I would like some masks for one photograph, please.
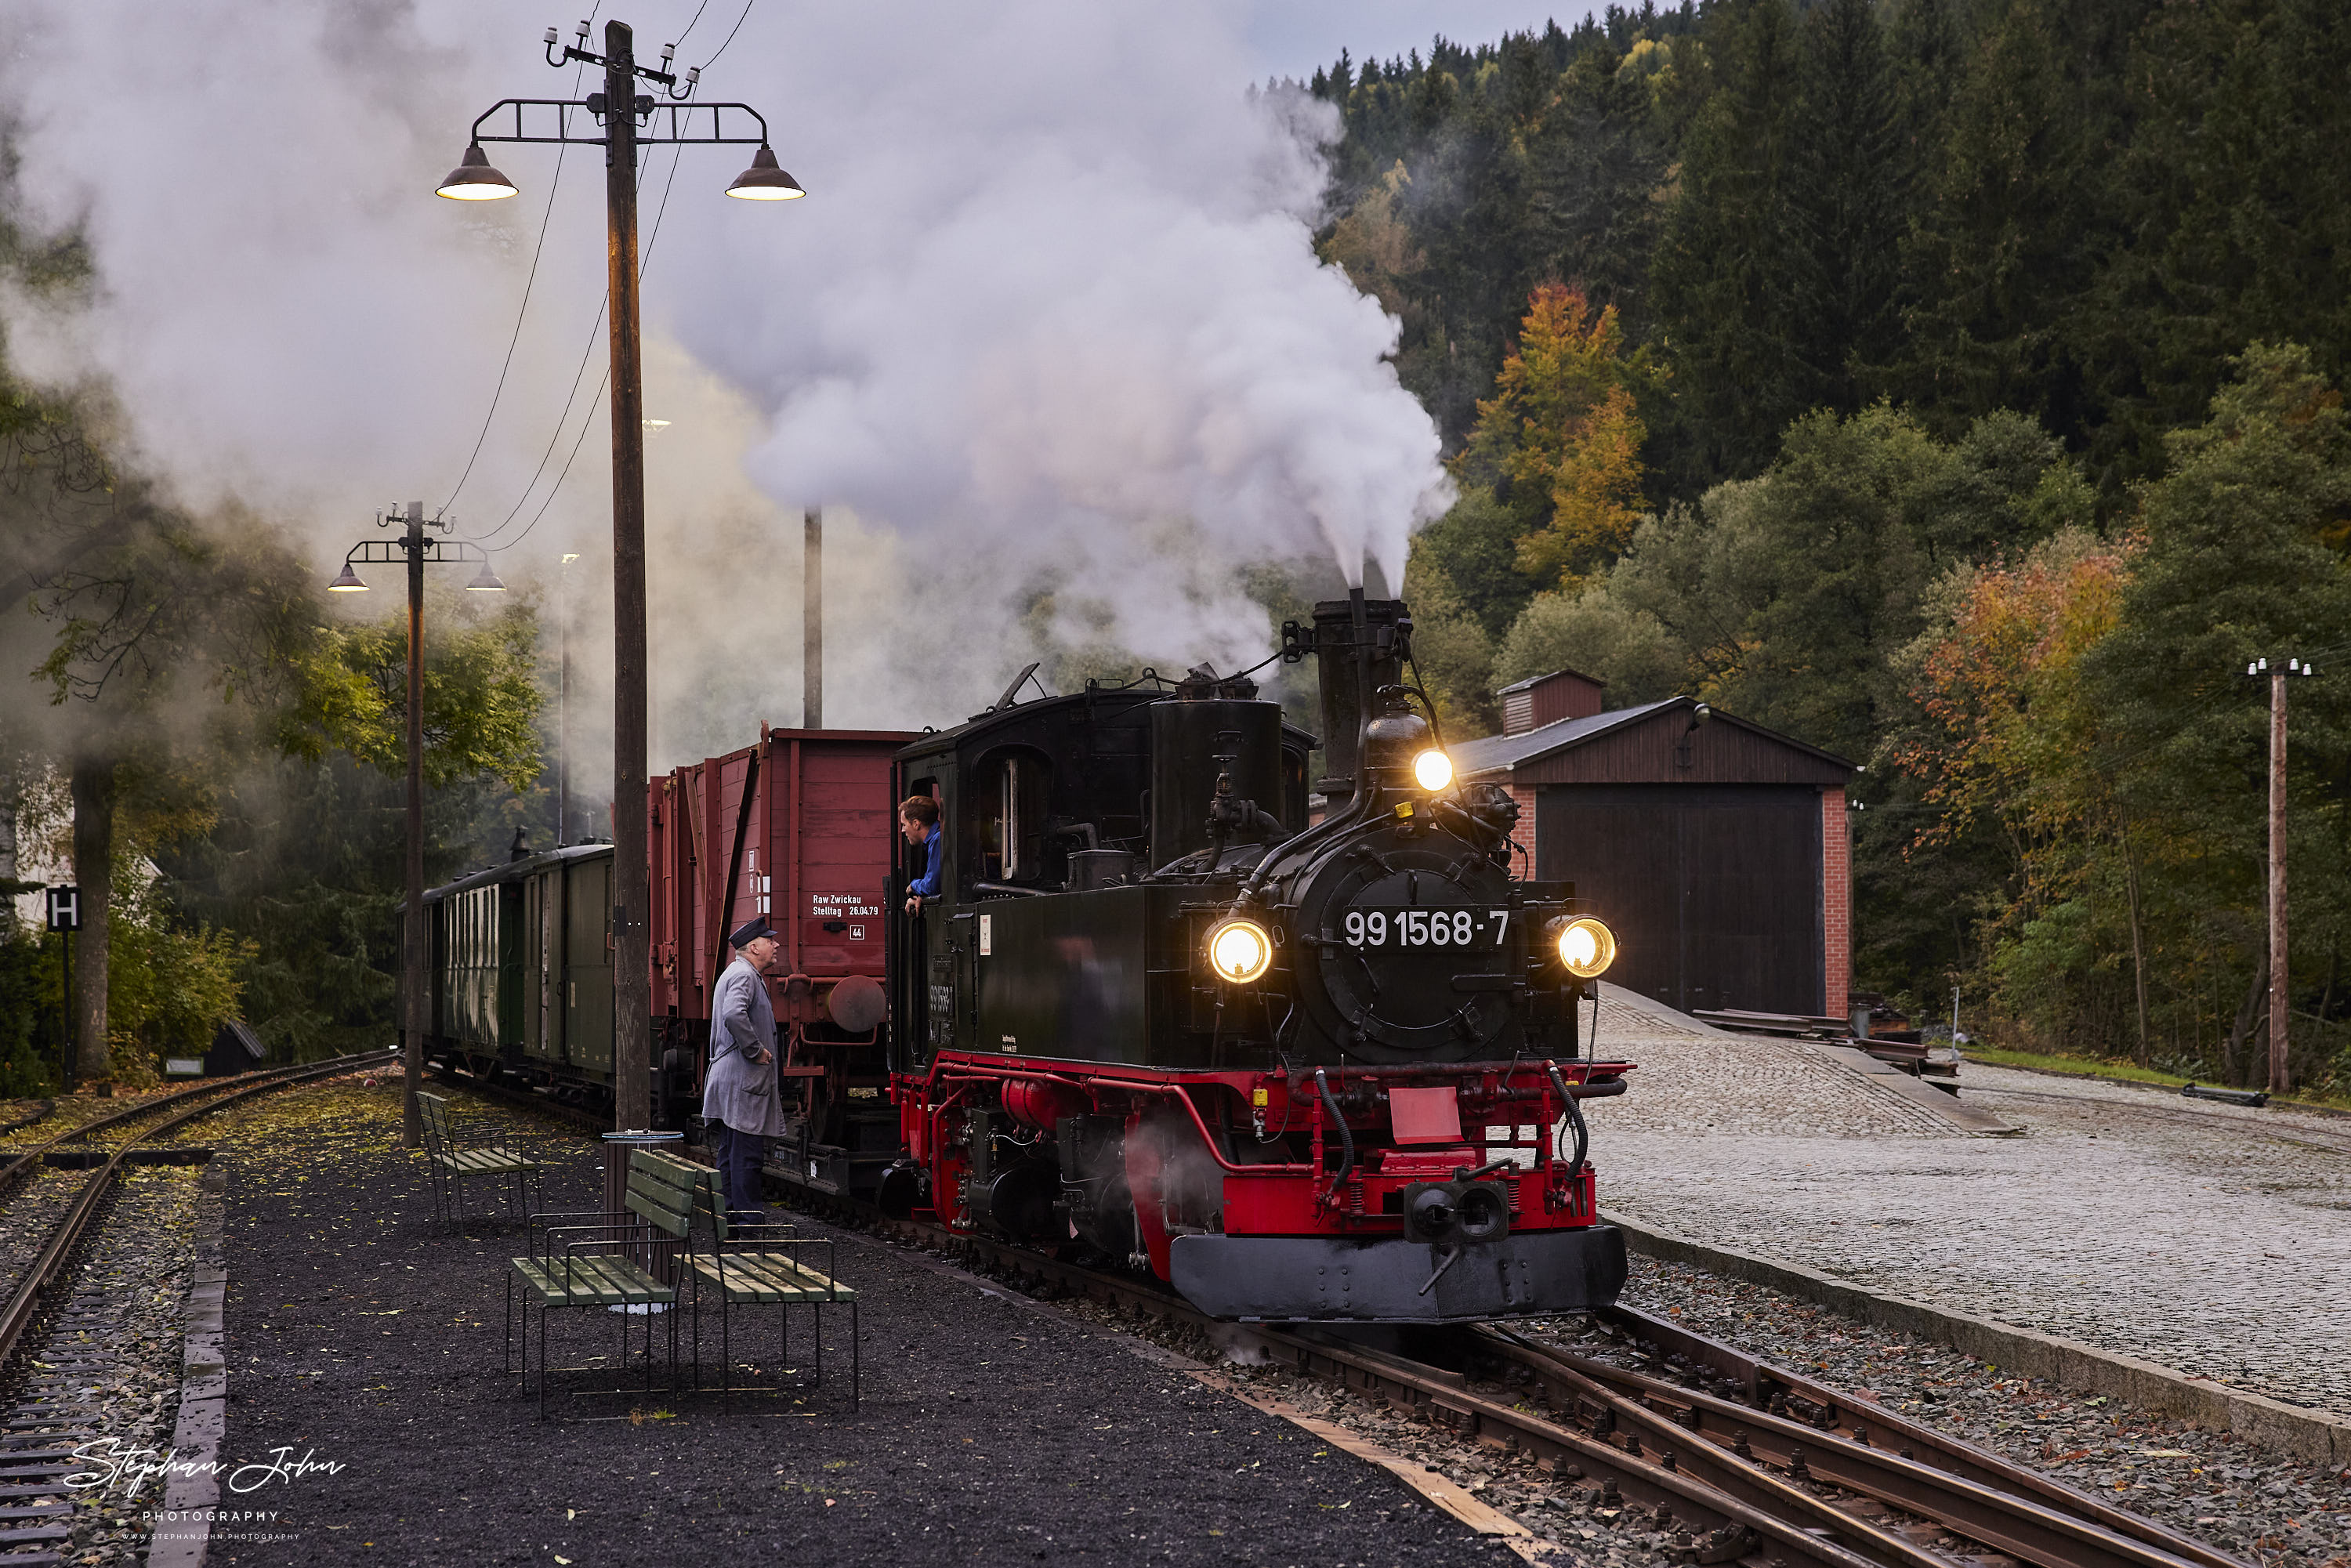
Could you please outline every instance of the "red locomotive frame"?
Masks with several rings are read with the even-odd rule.
[[[1396,1088],[1437,1098],[1414,1104],[1411,1117],[1347,1116],[1357,1168],[1335,1177],[1325,1168],[1326,1146],[1340,1136],[1310,1078],[1301,1096],[1288,1074],[1259,1071],[1167,1071],[947,1053],[921,1074],[894,1074],[893,1090],[909,1156],[929,1169],[934,1216],[952,1228],[971,1228],[958,1084],[990,1084],[1011,1119],[1041,1133],[1081,1109],[1125,1118],[1124,1165],[1144,1249],[1156,1276],[1171,1279],[1171,1242],[1198,1218],[1162,1177],[1165,1143],[1142,1135],[1153,1108],[1181,1109],[1183,1127],[1218,1170],[1221,1185],[1215,1218],[1222,1233],[1234,1236],[1362,1238],[1402,1236],[1406,1227],[1399,1200],[1412,1186],[1455,1180],[1522,1151],[1525,1159],[1484,1178],[1505,1190],[1513,1230],[1578,1229],[1595,1223],[1593,1173],[1587,1161],[1573,1172],[1553,1133],[1568,1113],[1545,1069],[1555,1066],[1573,1100],[1621,1093],[1629,1064],[1581,1062],[1438,1068],[1367,1068],[1328,1079],[1335,1097],[1368,1085],[1393,1109]],[[1221,1112],[1247,1106],[1249,1124],[1309,1133],[1311,1154],[1307,1163],[1238,1165],[1221,1155],[1201,1102],[1214,1096]],[[1489,1135],[1507,1128],[1508,1143]]]

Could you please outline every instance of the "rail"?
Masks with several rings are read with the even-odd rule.
[[[0,1368],[11,1364],[26,1331],[46,1308],[68,1263],[91,1227],[125,1158],[132,1149],[234,1102],[318,1078],[345,1073],[376,1062],[396,1061],[397,1051],[381,1051],[349,1055],[324,1062],[237,1076],[149,1100],[77,1128],[21,1155],[0,1171],[0,1183],[12,1181],[57,1145],[97,1131],[175,1106],[185,1106],[117,1146],[104,1165],[95,1171],[53,1228],[43,1249],[18,1281],[5,1309],[0,1309]]]
[[[913,1220],[889,1220],[869,1207],[809,1189],[810,1196],[884,1236],[998,1267],[1027,1283],[1090,1296],[1173,1322],[1213,1330],[1220,1344],[1251,1341],[1290,1371],[1379,1396],[1470,1441],[1486,1440],[1551,1461],[1559,1475],[1598,1483],[1603,1498],[1647,1511],[1654,1527],[1684,1531],[1683,1557],[1700,1564],[1779,1559],[1790,1568],[1953,1568],[1967,1559],[1912,1538],[1947,1532],[2041,1568],[2248,1568],[2241,1561],[2025,1468],[1629,1307],[1607,1308],[1604,1321],[1745,1389],[1747,1405],[1551,1350],[1494,1323],[1463,1328],[1452,1343],[1467,1363],[1499,1361],[1539,1387],[1540,1408],[1519,1393],[1480,1394],[1462,1373],[1339,1339],[1325,1330],[1214,1322],[1156,1281],[1084,1269],[1009,1243]]]

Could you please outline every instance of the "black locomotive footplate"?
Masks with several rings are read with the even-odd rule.
[[[1442,1323],[1581,1311],[1613,1304],[1626,1281],[1628,1269],[1624,1236],[1616,1228],[1602,1225],[1581,1229],[1515,1232],[1485,1243],[1464,1244],[1448,1266],[1446,1246],[1405,1239],[1188,1235],[1174,1239],[1171,1254],[1172,1283],[1199,1309],[1219,1318],[1268,1322],[1378,1322]]]

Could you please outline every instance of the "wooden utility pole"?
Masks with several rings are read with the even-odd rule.
[[[806,193],[775,160],[764,116],[740,102],[702,102],[684,108],[701,71],[672,72],[635,65],[631,27],[616,19],[606,23],[603,57],[586,50],[590,24],[581,21],[577,45],[558,48],[559,32],[549,27],[543,41],[549,66],[559,68],[574,61],[602,68],[604,86],[583,101],[507,99],[476,119],[465,160],[437,189],[453,199],[494,200],[514,196],[517,187],[487,163],[482,142],[599,143],[606,150],[614,610],[613,860],[609,938],[612,948],[614,1118],[618,1131],[649,1128],[653,1114],[650,998],[650,876],[647,857],[648,656],[644,481],[637,213],[639,150],[649,144],[757,144],[752,163],[727,188],[728,195],[751,200],[792,200]],[[666,122],[656,120],[657,99],[635,91],[640,78],[664,89],[672,100]],[[574,110],[584,110],[600,123],[601,137],[572,134]],[[747,118],[757,123],[758,135],[728,133],[728,123]]]
[[[807,508],[804,519],[804,648],[803,654],[804,684],[802,727],[812,730],[822,728],[821,508]]]
[[[2309,664],[2291,656],[2273,667],[2268,658],[2258,660],[2247,668],[2249,677],[2267,676],[2270,691],[2267,887],[2267,919],[2269,940],[2269,1092],[2283,1095],[2291,1089],[2289,1052],[2289,958],[2286,857],[2287,828],[2287,676],[2308,676],[2315,673]]]
[[[631,27],[614,19],[605,25],[605,101],[611,405],[615,669],[612,903],[615,1129],[649,1129],[652,1121],[649,920],[650,896],[646,817],[648,680],[643,442],[639,326],[636,80]]]
[[[2270,981],[2269,991],[2269,1088],[2272,1094],[2284,1094],[2289,1087],[2289,981],[2285,848],[2286,833],[2286,670],[2282,667],[2271,671],[2271,705],[2269,747],[2268,906]]]
[[[402,952],[402,1012],[404,1027],[403,1148],[417,1148],[422,1143],[421,1104],[418,1098],[423,1071],[423,1042],[426,1027],[425,946],[422,762],[423,723],[423,689],[421,650],[425,550],[423,502],[412,501],[407,505],[404,534],[408,604],[408,654],[406,715],[406,821],[404,928]]]

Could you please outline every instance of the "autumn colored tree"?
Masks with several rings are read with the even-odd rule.
[[[1552,284],[1533,291],[1517,344],[1504,362],[1493,398],[1479,402],[1478,424],[1455,470],[1466,481],[1488,485],[1510,516],[1518,538],[1518,567],[1529,578],[1546,586],[1572,587],[1609,565],[1626,547],[1644,507],[1640,446],[1646,432],[1636,411],[1633,386],[1646,377],[1647,360],[1626,354],[1616,308],[1593,307],[1583,289]]]
[[[2099,756],[2105,721],[2095,690],[2085,677],[2085,656],[2116,627],[2140,538],[2108,543],[2082,528],[2069,528],[2032,549],[2021,562],[1959,567],[1930,595],[1930,625],[1896,663],[1909,680],[1922,722],[1887,745],[1895,764],[1925,785],[1923,801],[1935,811],[1914,836],[1913,851],[1943,850],[1982,830],[2008,852],[2010,883],[1984,907],[1982,937],[2002,987],[1998,1004],[2042,1027],[2044,1043],[2064,1043],[2064,1019],[2078,1025],[2099,1012],[2084,992],[2100,988],[2100,967],[2049,964],[2053,937],[2066,948],[2116,917],[2126,927],[2137,1056],[2148,1059],[2148,942],[2142,886],[2145,844]],[[2097,894],[2115,887],[2125,894],[2118,904]]]

